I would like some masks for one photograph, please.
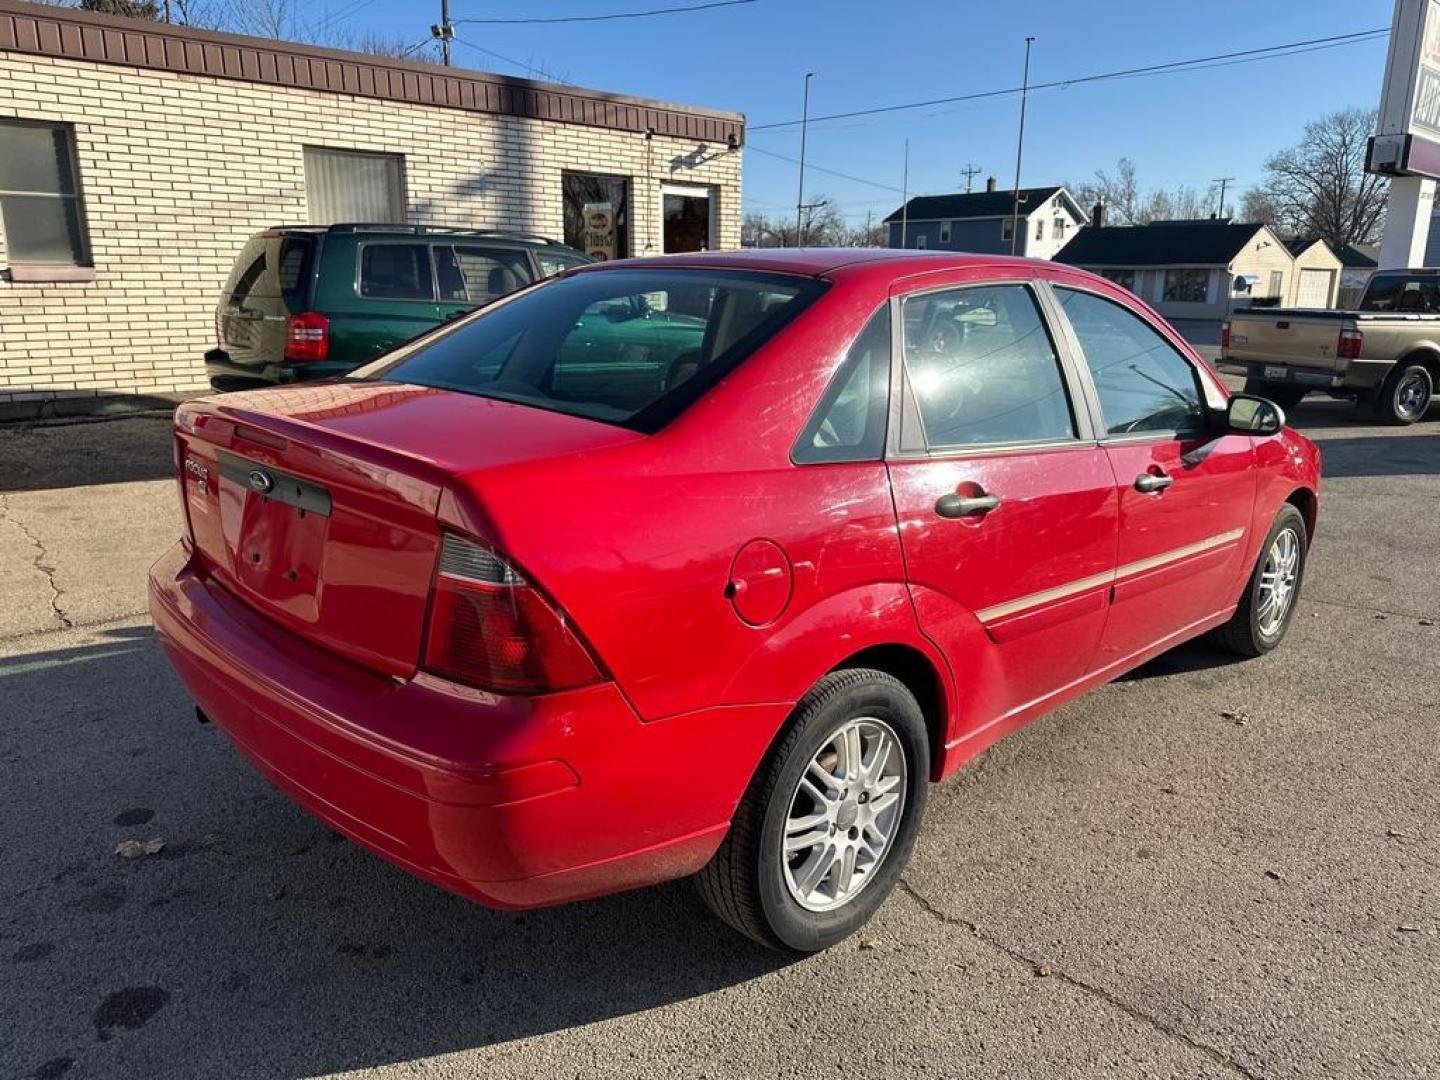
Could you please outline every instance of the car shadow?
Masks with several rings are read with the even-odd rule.
[[[158,411],[150,414],[95,418],[78,418],[38,424],[0,424],[0,460],[6,464],[1,488],[8,493],[169,478],[174,476],[175,467],[170,414]]]
[[[708,915],[685,882],[558,908],[521,913],[489,911],[419,881],[341,838],[307,816],[257,776],[213,726],[200,724],[147,626],[103,631],[86,644],[0,658],[0,783],[9,804],[0,821],[0,847],[7,864],[0,890],[0,1013],[21,1020],[0,1039],[4,1075],[59,1075],[72,1065],[82,1075],[313,1076],[483,1048],[660,1007],[755,979],[788,963],[740,938]],[[122,859],[114,849],[120,840],[164,840],[158,852]]]
[[[1143,681],[1148,679],[1217,669],[1244,662],[1243,658],[1212,644],[1203,637],[1179,645],[1118,677],[1115,682]]]

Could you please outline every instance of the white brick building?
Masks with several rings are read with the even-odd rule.
[[[266,226],[325,219],[327,195],[315,175],[316,149],[369,152],[395,186],[395,211],[407,222],[532,231],[576,243],[578,191],[599,183],[624,202],[616,253],[641,255],[692,244],[738,247],[743,117],[501,76],[0,0],[0,403],[113,393],[169,393],[206,387],[200,356],[213,345],[213,309],[234,258],[248,236]],[[692,222],[684,237],[664,225],[665,195],[685,201]]]

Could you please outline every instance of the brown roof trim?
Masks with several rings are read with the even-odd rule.
[[[0,50],[68,60],[93,62],[367,97],[476,112],[535,118],[624,131],[647,132],[706,142],[744,141],[743,114],[706,110],[562,85],[267,39],[220,33],[16,0],[0,0]]]

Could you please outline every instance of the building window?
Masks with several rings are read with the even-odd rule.
[[[311,224],[326,225],[338,223],[403,223],[406,219],[403,173],[403,155],[304,147],[304,163],[309,220]]]
[[[1013,241],[1014,237],[1014,217],[1008,217],[1002,220],[1002,241],[1008,243]]]
[[[939,242],[942,244],[947,244],[951,242],[951,222],[947,220],[940,223],[939,232]]]
[[[1045,223],[1043,218],[1037,218],[1035,224],[1035,240],[1042,241],[1045,237]]]
[[[1167,302],[1198,303],[1205,303],[1208,297],[1209,271],[1200,269],[1166,269],[1164,278],[1163,300]]]
[[[1066,222],[1064,218],[1057,216],[1053,222],[1053,237],[1058,240],[1063,238],[1066,227]]]
[[[627,177],[566,171],[562,176],[564,243],[584,251],[593,258],[602,260],[627,257],[630,253],[628,238],[628,207],[630,183]]]
[[[662,252],[668,254],[710,250],[713,246],[713,218],[714,196],[710,188],[666,184],[661,188]]]
[[[915,244],[916,250],[925,250],[927,247],[927,238],[923,233],[916,236]]]
[[[1130,268],[1123,269],[1109,269],[1100,271],[1101,275],[1121,287],[1133,293],[1135,291],[1136,271]]]
[[[0,208],[9,263],[56,267],[92,265],[80,191],[72,126],[6,119],[0,121]]]
[[[1281,297],[1283,286],[1283,272],[1279,270],[1272,270],[1269,276],[1269,290],[1268,295],[1274,297]]]

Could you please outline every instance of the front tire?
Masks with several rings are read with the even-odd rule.
[[[1377,417],[1385,423],[1399,425],[1411,425],[1422,419],[1429,407],[1434,390],[1434,381],[1430,372],[1423,364],[1401,361],[1388,375],[1375,398]]]
[[[830,947],[860,928],[882,904],[899,879],[913,847],[928,795],[929,741],[923,715],[915,698],[901,682],[882,671],[856,668],[828,674],[799,702],[788,726],[750,784],[719,851],[695,879],[701,897],[716,915],[756,942],[783,951],[808,954]]]
[[[1253,658],[1269,652],[1279,645],[1293,617],[1301,586],[1308,550],[1308,534],[1303,515],[1293,504],[1286,503],[1280,510],[1264,543],[1240,603],[1230,620],[1214,632],[1214,639],[1218,644],[1237,655]]]

